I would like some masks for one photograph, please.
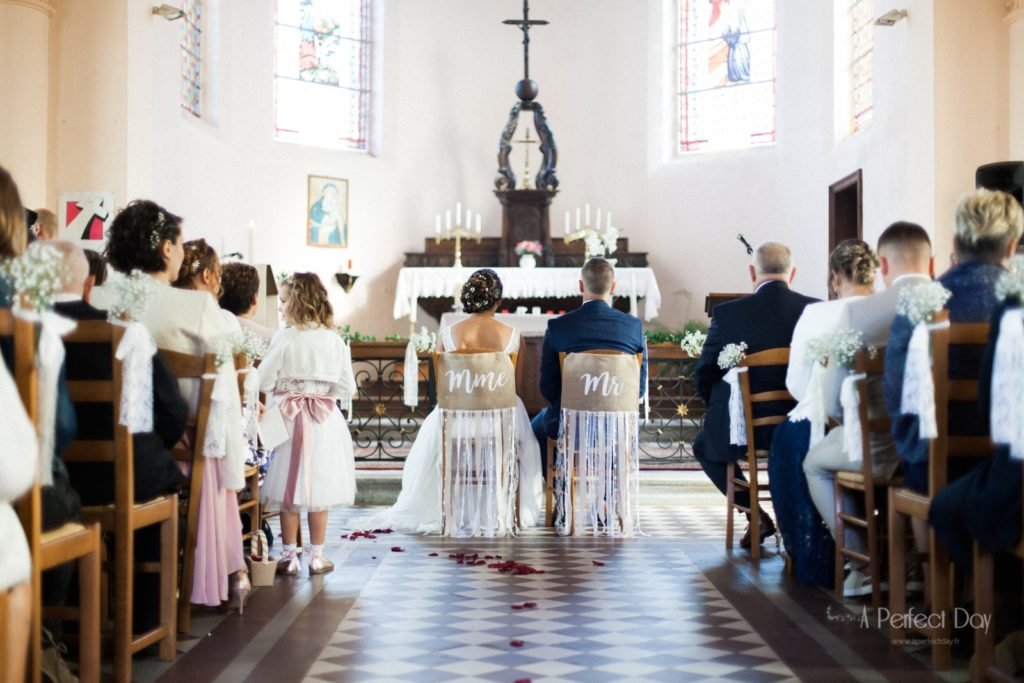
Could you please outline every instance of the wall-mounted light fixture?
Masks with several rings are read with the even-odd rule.
[[[880,26],[892,26],[901,20],[908,17],[908,12],[904,9],[900,10],[894,9],[887,12],[875,20],[874,24]]]
[[[174,21],[182,18],[185,16],[185,12],[181,9],[167,4],[163,4],[152,8],[152,14],[160,16],[169,21]]]

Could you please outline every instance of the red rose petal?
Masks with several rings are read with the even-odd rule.
[[[404,548],[397,546],[395,546],[391,548],[392,553],[393,552],[404,552]]]
[[[525,602],[523,605],[524,608],[536,608],[538,603],[530,601],[532,602]]]
[[[512,608],[510,609],[518,610],[523,609],[524,605],[517,604],[513,604],[509,606]]]
[[[428,555],[431,557],[437,557],[438,555],[438,553],[437,552],[433,552]]]
[[[605,566],[605,563],[601,561],[596,560],[592,560],[592,564],[595,566]]]
[[[510,641],[510,646],[515,647],[521,647],[525,645],[524,641],[520,640],[514,640]]]
[[[532,683],[531,679],[518,679],[513,683]]]

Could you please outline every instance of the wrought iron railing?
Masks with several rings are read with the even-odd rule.
[[[401,342],[354,342],[352,346],[353,366],[358,392],[354,400],[350,426],[357,461],[401,462],[405,459],[423,421],[434,406],[434,379],[429,354],[420,354],[418,369],[418,406],[404,406],[403,392],[405,344]],[[642,464],[679,464],[692,459],[692,442],[703,421],[704,404],[696,392],[692,376],[695,360],[674,344],[656,344],[649,347],[650,399],[650,414],[641,431]]]

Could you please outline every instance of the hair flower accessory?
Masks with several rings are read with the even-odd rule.
[[[951,292],[937,282],[932,282],[908,287],[901,291],[897,307],[897,313],[908,318],[913,325],[929,322],[933,314],[943,309],[946,303],[951,296]]]

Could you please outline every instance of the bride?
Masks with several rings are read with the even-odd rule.
[[[439,410],[435,408],[424,420],[404,465],[401,491],[395,505],[369,521],[372,526],[422,533],[435,533],[441,531],[441,435]],[[494,270],[482,269],[473,273],[463,285],[460,298],[469,317],[442,330],[439,350],[447,352],[468,349],[487,351],[513,352],[519,349],[519,331],[494,319],[502,295],[502,284]],[[544,487],[538,443],[532,432],[528,415],[521,399],[517,398],[515,425],[519,468],[520,527],[533,527],[540,518]]]

